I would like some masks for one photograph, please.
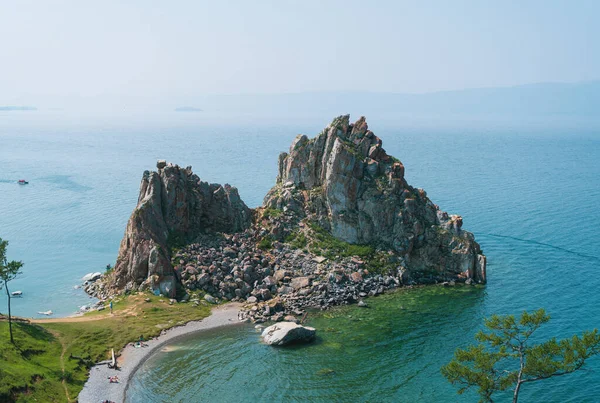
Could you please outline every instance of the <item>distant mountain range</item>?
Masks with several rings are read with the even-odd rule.
[[[577,83],[542,83],[511,87],[470,89],[419,94],[386,93],[380,92],[316,92],[280,94],[232,95],[211,95],[194,97],[195,102],[207,105],[206,112],[217,111],[264,115],[266,113],[279,116],[296,115],[335,115],[343,112],[371,116],[395,116],[402,115],[425,116],[477,116],[530,117],[557,116],[600,117],[600,81]]]
[[[161,113],[177,112],[198,113],[204,119],[263,119],[280,121],[298,118],[319,121],[343,114],[355,116],[366,115],[373,121],[398,120],[409,120],[433,122],[437,120],[455,121],[472,120],[535,120],[549,123],[553,120],[588,121],[592,120],[600,122],[600,80],[575,83],[541,83],[508,87],[471,89],[415,94],[384,92],[348,91],[258,94],[205,95],[199,94],[185,96],[141,97],[137,95],[103,95],[91,97],[79,97],[45,98],[42,103],[48,105],[43,112],[62,110],[82,116],[100,115],[109,117],[143,115],[146,122],[150,116],[160,119]],[[30,106],[0,106],[0,111],[29,111],[38,109]],[[202,109],[189,105],[203,105]],[[174,104],[183,106],[172,108]]]
[[[26,106],[0,106],[0,111],[34,111],[38,109],[36,107]]]
[[[185,107],[179,107],[174,110],[177,112],[202,112],[202,109],[194,107],[187,106]]]

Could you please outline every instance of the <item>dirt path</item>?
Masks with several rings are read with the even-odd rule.
[[[65,373],[64,356],[66,352],[66,346],[62,339],[61,334],[58,332],[54,330],[49,330],[50,333],[55,336],[60,343],[62,347],[60,358],[61,370],[63,374],[63,378],[61,382],[62,385],[65,392],[66,397],[68,403],[71,403],[72,401],[69,395],[68,389],[65,382],[64,375]]]
[[[49,318],[27,319],[31,323],[36,323],[40,324],[51,323],[68,323],[85,322],[96,321],[113,317],[137,316],[136,310],[141,303],[140,301],[136,301],[133,305],[121,310],[115,311],[113,315],[108,312],[104,314],[90,315],[85,315],[75,316],[56,318]]]

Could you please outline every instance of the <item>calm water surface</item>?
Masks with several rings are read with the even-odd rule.
[[[135,377],[128,399],[132,402],[275,401],[475,401],[473,394],[459,398],[439,373],[439,367],[449,360],[455,348],[470,342],[485,316],[544,307],[553,316],[548,332],[559,337],[600,326],[599,268],[600,134],[593,131],[548,129],[518,130],[483,126],[476,130],[417,128],[371,123],[371,128],[383,139],[386,150],[404,161],[408,183],[426,189],[432,200],[447,211],[463,215],[466,229],[474,232],[488,258],[489,285],[484,288],[424,289],[405,291],[371,300],[369,309],[341,308],[310,319],[321,335],[317,344],[304,348],[278,349],[264,347],[252,326],[238,326],[198,335],[180,342],[150,359]],[[212,125],[158,128],[75,126],[64,129],[52,129],[0,123],[0,237],[10,240],[9,258],[25,260],[24,275],[11,286],[25,295],[13,303],[15,314],[38,317],[37,312],[51,309],[58,315],[68,315],[91,300],[74,287],[83,275],[114,262],[128,216],[135,205],[142,171],[154,168],[157,158],[192,166],[204,181],[233,183],[249,206],[257,206],[275,179],[277,154],[287,148],[296,133],[316,134],[325,124],[319,121],[293,125]],[[595,359],[585,372],[526,387],[523,401],[588,402],[600,401],[600,359]],[[14,182],[23,177],[31,183],[20,187]],[[0,301],[0,311],[5,311],[5,300]]]

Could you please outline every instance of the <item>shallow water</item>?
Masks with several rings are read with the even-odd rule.
[[[370,124],[373,131],[383,139],[386,150],[404,161],[408,183],[426,189],[432,200],[451,213],[462,214],[466,229],[474,232],[488,258],[489,285],[484,289],[417,290],[372,300],[370,310],[335,311],[334,318],[313,318],[322,339],[317,345],[299,349],[270,349],[260,344],[253,327],[242,327],[200,336],[168,355],[179,358],[163,365],[162,353],[147,363],[135,379],[131,390],[148,401],[227,401],[226,395],[241,401],[271,400],[362,401],[461,401],[439,373],[439,367],[449,360],[455,347],[469,343],[484,317],[494,313],[511,313],[543,307],[553,316],[548,333],[561,336],[600,326],[599,267],[600,137],[596,131],[530,128],[526,130],[502,127],[454,128]],[[24,275],[12,285],[11,290],[23,290],[24,298],[14,300],[13,313],[28,316],[50,309],[61,315],[69,314],[90,300],[73,287],[86,272],[101,270],[114,261],[128,216],[135,206],[142,171],[153,168],[158,157],[193,167],[203,180],[234,183],[249,206],[257,206],[275,179],[278,152],[286,150],[296,133],[316,134],[326,122],[279,125],[189,125],[161,128],[82,126],[54,129],[0,122],[0,237],[10,240],[9,258],[25,260]],[[600,358],[590,362],[589,371],[526,387],[524,401],[593,402],[600,393]],[[21,187],[14,182],[23,177],[31,183]],[[5,301],[0,299],[0,311],[5,311]]]

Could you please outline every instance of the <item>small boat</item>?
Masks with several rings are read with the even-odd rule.
[[[47,315],[48,316],[53,314],[52,310],[47,310],[49,311],[42,312],[38,312],[38,314],[45,315]]]
[[[15,291],[11,293],[13,297],[14,296],[22,296],[22,291]]]
[[[23,179],[20,179],[18,182],[19,185],[25,185],[29,184],[29,182]]]

